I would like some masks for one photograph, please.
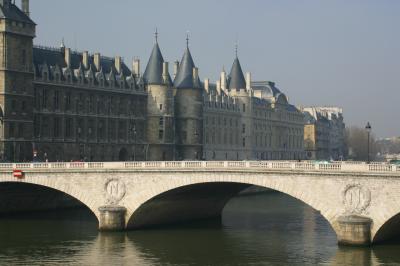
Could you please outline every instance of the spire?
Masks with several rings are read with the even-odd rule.
[[[158,43],[158,30],[156,27],[155,34],[155,43]]]
[[[164,84],[162,74],[163,70],[163,66],[164,60],[159,47],[158,42],[158,34],[157,29],[155,35],[156,39],[156,43],[155,43],[143,76],[143,78],[146,84],[149,84],[160,85]],[[169,80],[171,80],[170,78],[169,76]]]
[[[174,81],[174,86],[177,88],[199,88],[200,86],[200,81],[198,77],[197,76],[197,80],[194,80],[193,74],[193,70],[195,67],[195,63],[194,65],[193,59],[188,46],[189,45],[189,41],[188,34],[186,39],[187,43],[187,47],[186,48],[180,64],[179,66],[179,70]]]
[[[246,84],[244,76],[238,57],[236,57],[233,63],[229,77],[229,90],[238,89],[244,89],[246,88]]]
[[[236,41],[235,46],[235,58],[238,58],[238,44]]]

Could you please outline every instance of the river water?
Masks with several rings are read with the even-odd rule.
[[[400,245],[393,244],[371,248],[361,248],[337,247],[336,237],[329,225],[320,214],[304,204],[280,193],[270,192],[254,195],[233,198],[224,209],[222,221],[206,221],[183,225],[123,233],[98,233],[96,220],[88,210],[76,210],[60,211],[0,219],[0,265],[164,265],[373,265],[400,265]]]

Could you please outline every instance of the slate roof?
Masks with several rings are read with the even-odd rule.
[[[238,57],[236,57],[233,63],[230,74],[228,80],[228,84],[229,84],[228,88],[231,90],[236,89],[242,89],[246,88],[246,84],[242,69],[239,61]]]
[[[197,77],[197,80],[194,80],[193,73],[193,69],[195,66],[192,56],[190,52],[189,47],[186,47],[186,49],[182,58],[181,63],[180,63],[178,72],[174,81],[174,87],[177,88],[201,88],[201,83],[199,77]]]
[[[38,71],[45,63],[49,66],[58,66],[62,68],[67,67],[65,61],[64,53],[62,49],[54,49],[38,47],[33,47],[33,61],[36,68]],[[101,70],[105,73],[117,72],[115,68],[115,59],[106,57],[101,57],[100,62],[100,69],[96,69],[94,65],[94,59],[92,54],[89,58],[89,69],[96,70],[97,72]],[[71,52],[71,69],[80,69],[82,62],[82,53]],[[130,76],[131,72],[127,66],[123,62],[121,66],[122,72],[125,76]]]
[[[157,85],[161,85],[164,84],[162,75],[163,70],[163,66],[164,60],[158,44],[158,42],[157,41],[154,45],[154,46],[147,65],[143,76],[144,82],[147,84]],[[168,76],[170,84],[172,83],[170,76]]]
[[[10,3],[9,2],[8,7],[4,5],[4,2],[7,2],[3,0],[0,3],[3,2],[3,5],[0,5],[0,18],[14,20],[31,24],[36,25],[29,17],[14,4]]]

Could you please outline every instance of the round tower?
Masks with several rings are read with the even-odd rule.
[[[199,160],[203,159],[203,91],[199,77],[198,70],[193,61],[187,41],[187,46],[182,59],[176,76],[174,81],[175,99],[176,134],[176,142],[177,160]]]
[[[156,40],[149,60],[145,71],[143,75],[143,80],[148,93],[147,108],[147,139],[148,145],[145,152],[146,156],[146,160],[156,161],[167,160],[175,160],[175,143],[174,120],[174,100],[172,87],[172,81],[169,74],[168,62],[165,63],[159,47],[156,33]]]

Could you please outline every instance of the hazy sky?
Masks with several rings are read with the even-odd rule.
[[[129,67],[133,56],[138,56],[142,61],[142,71],[146,64],[154,42],[154,30],[158,26],[160,47],[166,61],[172,62],[181,58],[185,45],[186,32],[190,30],[190,46],[195,63],[200,69],[200,77],[216,80],[223,66],[229,71],[234,58],[234,47],[237,39],[239,46],[239,56],[244,72],[252,72],[253,80],[274,80],[280,89],[287,94],[292,104],[299,105],[326,105],[343,107],[346,124],[364,127],[369,120],[375,134],[380,137],[400,135],[400,0],[273,0],[203,0],[199,1],[183,0],[148,0],[144,1],[124,0],[31,0],[32,17],[38,25],[35,43],[48,46],[59,46],[63,37],[68,47],[97,52],[109,56],[122,55]]]

